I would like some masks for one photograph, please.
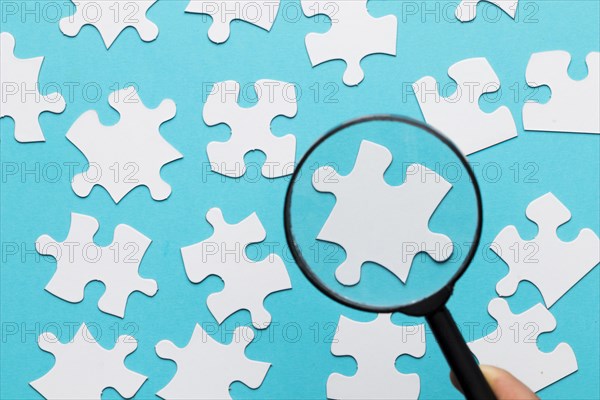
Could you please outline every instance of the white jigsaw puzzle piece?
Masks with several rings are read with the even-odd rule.
[[[496,92],[500,87],[500,81],[491,66],[485,58],[473,58],[463,60],[452,65],[448,70],[448,74],[457,84],[456,91],[447,98],[440,96],[438,83],[433,77],[427,76],[414,83],[412,87],[426,122],[438,129],[455,143],[464,154],[468,155],[492,146],[517,136],[517,130],[512,114],[506,106],[502,106],[490,113],[483,112],[478,105],[479,99],[483,94]]]
[[[29,384],[47,400],[100,400],[104,389],[113,388],[122,396],[126,398],[132,398],[144,383],[147,377],[128,369],[124,364],[125,358],[137,349],[137,340],[131,336],[123,335],[118,338],[115,346],[109,350],[103,348],[96,341],[93,335],[84,322],[69,343],[63,345],[53,333],[45,332],[39,336],[38,343],[41,349],[54,355],[56,360],[50,372]]]
[[[21,143],[46,141],[38,121],[40,114],[44,112],[60,113],[64,111],[66,104],[64,98],[58,93],[49,94],[45,96],[39,93],[39,85],[38,78],[44,57],[40,57],[25,59],[16,58],[14,54],[15,40],[9,32],[1,32],[0,37],[0,83],[2,90],[2,97],[0,105],[0,118],[7,116],[14,120],[14,138]]]
[[[477,11],[477,7],[481,0],[461,0],[460,4],[457,7],[455,13],[456,18],[462,22],[466,22],[471,21],[475,19]],[[495,5],[507,14],[513,19],[515,18],[517,8],[518,4],[518,0],[484,0],[487,2]]]
[[[393,15],[387,15],[383,17],[375,18],[370,15],[367,8],[367,0],[301,0],[302,9],[306,16],[311,17],[321,14],[327,15],[331,21],[331,28],[326,33],[310,33],[306,35],[305,44],[313,67],[330,60],[343,60],[346,64],[346,69],[343,76],[343,82],[349,86],[358,85],[364,78],[364,72],[360,64],[361,60],[369,55],[378,54],[396,55],[397,29],[397,18]]]
[[[133,27],[138,33],[143,41],[147,42],[152,41],[157,38],[159,31],[158,26],[148,19],[146,16],[148,10],[157,0],[114,0],[110,1],[100,0],[71,0],[76,8],[75,14],[61,19],[59,23],[60,29],[66,36],[72,37],[76,36],[85,25],[93,25],[99,32],[107,49],[110,48],[122,31],[129,27]]]
[[[182,256],[187,276],[194,283],[198,283],[212,275],[218,275],[224,282],[224,289],[220,292],[211,294],[207,300],[207,306],[219,324],[235,312],[245,309],[250,312],[253,324],[258,329],[266,329],[271,321],[271,316],[263,304],[265,298],[275,292],[291,289],[291,283],[283,260],[277,254],[269,254],[264,260],[255,262],[249,259],[245,251],[249,244],[261,242],[266,238],[266,233],[257,215],[254,213],[239,223],[235,224],[227,224],[220,209],[214,207],[206,214],[206,219],[214,228],[214,234],[204,241],[181,249]]]
[[[205,14],[210,15],[213,20],[212,24],[208,31],[209,39],[213,42],[219,44],[227,41],[230,35],[230,25],[233,20],[242,20],[259,27],[269,32],[277,16],[280,0],[225,0],[221,1],[207,0],[191,0],[185,10],[188,13]]]
[[[551,91],[551,96],[548,102],[543,104],[532,100],[526,101],[523,107],[523,122],[525,130],[600,134],[600,118],[598,114],[600,107],[600,52],[590,52],[586,58],[588,73],[586,78],[576,81],[570,78],[568,74],[568,67],[571,61],[571,55],[565,51],[549,51],[532,54],[527,66],[526,75],[527,84],[532,87],[547,85]]]
[[[131,293],[138,291],[152,297],[158,290],[156,281],[140,277],[138,273],[139,265],[151,241],[149,238],[127,225],[122,224],[115,227],[113,242],[104,248],[94,244],[93,238],[99,227],[98,221],[92,217],[72,212],[70,232],[64,242],[58,242],[46,234],[41,236],[36,240],[36,249],[40,254],[53,256],[57,261],[57,270],[45,288],[48,292],[68,302],[77,303],[83,301],[85,286],[92,281],[101,281],[105,286],[105,292],[99,300],[98,306],[101,311],[123,318],[128,298]]]
[[[189,342],[184,348],[176,347],[171,341],[163,340],[156,345],[156,352],[160,358],[173,360],[177,365],[177,372],[171,381],[156,395],[167,400],[196,400],[201,399],[212,400],[231,399],[229,388],[232,382],[239,381],[254,389],[258,388],[262,383],[270,367],[270,363],[256,361],[248,359],[244,354],[246,347],[253,341],[254,333],[250,327],[238,327],[234,332],[232,342],[227,345],[217,342],[197,324]]]
[[[109,99],[110,106],[120,114],[120,120],[116,125],[106,126],[101,123],[96,111],[91,110],[80,116],[69,130],[66,136],[88,159],[89,166],[88,170],[73,177],[72,188],[79,197],[87,197],[96,184],[105,188],[117,204],[130,191],[139,186],[147,186],[153,199],[163,200],[170,196],[171,188],[160,176],[160,170],[164,165],[181,158],[181,154],[160,135],[159,128],[163,123],[173,118],[176,113],[176,105],[171,99],[164,100],[155,110],[145,107],[134,87],[130,87],[111,93]]]
[[[509,273],[497,283],[496,290],[500,296],[510,296],[516,292],[519,282],[526,280],[534,284],[542,294],[545,303],[548,309],[600,262],[600,238],[590,229],[582,229],[576,239],[570,242],[564,242],[557,236],[557,228],[571,220],[571,212],[551,193],[547,193],[530,203],[526,211],[527,218],[538,225],[538,234],[533,240],[522,240],[515,226],[509,226],[503,229],[495,239],[491,248],[503,259],[510,269]]]
[[[262,169],[262,175],[268,178],[276,178],[293,173],[296,149],[296,140],[294,135],[290,134],[281,137],[273,136],[270,126],[273,119],[278,116],[293,117],[297,114],[296,90],[294,84],[272,80],[260,80],[253,84],[259,101],[253,107],[247,108],[241,107],[238,103],[240,91],[240,83],[233,81],[227,81],[216,83],[206,101],[203,111],[203,118],[208,126],[214,126],[220,124],[227,124],[231,130],[231,138],[225,142],[210,142],[207,147],[207,151],[212,170],[226,176],[237,178],[242,176],[246,171],[244,157],[249,151],[260,150],[267,156]]]
[[[384,179],[384,173],[392,161],[392,153],[385,147],[363,139],[352,172],[346,176],[341,176],[332,168],[328,166],[320,168],[313,174],[313,185],[317,191],[334,193],[336,200],[335,206],[316,239],[340,244],[345,250],[348,258],[337,268],[335,276],[337,280],[344,285],[355,285],[360,281],[362,264],[369,261],[374,262],[386,268],[403,282],[407,280],[413,259],[419,252],[426,252],[435,260],[439,262],[445,261],[452,254],[453,244],[447,236],[429,231],[428,224],[431,216],[449,191],[452,185],[433,171],[419,164],[413,164],[407,167],[405,182],[399,186],[389,186]],[[403,254],[405,242],[418,247],[410,253]],[[357,229],[347,229],[349,220]]]
[[[532,390],[536,392],[577,371],[578,367],[575,355],[571,347],[566,343],[561,343],[551,352],[542,352],[538,349],[537,340],[540,334],[554,330],[556,326],[556,321],[552,314],[541,304],[537,304],[528,310],[520,314],[513,314],[504,299],[496,298],[489,303],[488,310],[491,316],[499,322],[497,330],[484,337],[467,344],[481,364],[492,365],[508,371]]]
[[[352,376],[347,376],[336,373],[330,375],[327,382],[327,397],[331,399],[354,399],[358,400],[377,399],[418,399],[420,390],[420,379],[417,373],[408,374],[400,373],[395,366],[396,359],[402,355],[409,355],[416,358],[421,358],[425,353],[426,349],[424,325],[408,326],[401,326],[393,324],[391,320],[391,314],[379,314],[375,320],[368,322],[360,322],[341,316],[331,348],[332,354],[336,356],[351,356],[355,359],[358,366],[357,373]]]

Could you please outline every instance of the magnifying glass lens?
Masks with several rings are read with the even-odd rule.
[[[442,138],[419,124],[376,119],[351,124],[324,139],[308,153],[298,167],[294,183],[289,191],[288,227],[305,273],[312,281],[350,301],[385,308],[402,308],[427,298],[454,281],[464,270],[471,244],[476,236],[479,217],[476,190],[469,174],[460,157]]]

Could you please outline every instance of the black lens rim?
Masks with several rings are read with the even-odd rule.
[[[483,215],[482,199],[480,187],[473,171],[466,158],[454,143],[444,135],[432,127],[418,120],[394,114],[375,114],[365,116],[348,121],[330,130],[313,143],[297,164],[291,177],[286,193],[284,207],[284,227],[287,244],[296,263],[306,278],[322,293],[333,300],[346,306],[363,311],[377,313],[385,313],[400,312],[411,315],[427,315],[440,308],[445,304],[452,292],[455,284],[466,271],[473,259],[479,245],[481,238]],[[322,144],[336,134],[341,132],[347,128],[372,121],[386,121],[407,124],[425,131],[434,136],[452,150],[468,173],[475,192],[477,213],[476,227],[469,252],[459,268],[446,285],[427,297],[408,304],[379,306],[356,301],[340,294],[327,286],[312,270],[304,258],[296,243],[293,233],[291,213],[292,197],[293,191],[296,181],[303,166],[313,152]]]

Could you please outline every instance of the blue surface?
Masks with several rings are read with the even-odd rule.
[[[273,363],[263,385],[255,391],[235,382],[231,390],[233,398],[324,398],[326,378],[334,371],[352,374],[356,366],[351,358],[335,358],[329,353],[331,337],[340,313],[365,321],[373,316],[352,311],[325,299],[304,279],[285,251],[282,220],[283,198],[288,179],[231,180],[206,171],[206,143],[227,138],[227,126],[209,128],[202,121],[202,106],[212,82],[233,79],[247,85],[264,78],[294,82],[301,93],[298,115],[293,119],[278,118],[273,124],[274,133],[296,133],[299,155],[322,133],[344,120],[369,113],[398,113],[421,118],[417,102],[408,89],[412,82],[428,74],[448,84],[447,67],[463,58],[486,56],[503,84],[500,99],[480,102],[487,112],[502,104],[509,106],[517,123],[520,137],[470,156],[482,185],[485,214],[483,242],[490,242],[504,226],[515,223],[524,238],[534,237],[537,228],[523,215],[528,202],[551,190],[573,213],[572,221],[558,230],[564,240],[572,240],[584,226],[599,232],[600,136],[522,131],[521,105],[528,96],[548,97],[548,90],[533,91],[525,86],[525,68],[531,52],[560,49],[569,51],[574,59],[569,71],[575,80],[586,76],[585,54],[599,49],[598,1],[520,1],[516,22],[487,3],[480,4],[477,19],[465,25],[453,19],[453,2],[370,1],[372,15],[397,14],[399,21],[397,57],[374,55],[361,62],[367,77],[358,87],[348,88],[341,83],[344,64],[339,60],[311,68],[303,42],[307,32],[327,30],[327,21],[301,18],[299,1],[285,2],[270,34],[247,23],[234,22],[230,39],[224,45],[214,45],[205,36],[211,19],[183,12],[187,1],[158,1],[147,14],[161,29],[158,39],[144,44],[133,29],[126,29],[107,52],[96,29],[88,26],[75,38],[64,37],[58,27],[58,18],[40,2],[39,12],[25,13],[23,7],[33,8],[36,2],[1,2],[1,30],[10,32],[16,37],[16,55],[23,58],[45,55],[40,84],[58,83],[68,104],[62,115],[42,114],[41,120],[47,143],[19,144],[12,138],[14,123],[6,117],[0,121],[2,146],[1,231],[3,246],[17,244],[19,253],[11,256],[3,249],[1,276],[1,399],[40,398],[27,383],[45,374],[54,363],[53,356],[38,349],[36,338],[43,330],[56,330],[64,343],[70,339],[69,330],[83,322],[100,327],[100,344],[111,348],[117,335],[132,332],[140,343],[137,351],[127,358],[126,366],[149,377],[137,396],[148,400],[173,377],[176,364],[157,358],[153,347],[159,340],[169,339],[179,346],[186,344],[197,321],[220,340],[228,341],[236,324],[249,324],[249,313],[238,312],[218,328],[205,303],[207,295],[221,289],[221,281],[214,277],[197,286],[187,281],[178,248],[207,238],[212,230],[203,217],[209,208],[219,206],[229,222],[237,222],[256,210],[268,233],[267,241],[277,243],[291,276],[293,290],[272,295],[266,302],[275,322],[246,350],[249,358]],[[133,81],[146,105],[154,108],[166,97],[177,103],[177,116],[161,128],[162,135],[185,157],[163,168],[162,177],[174,187],[171,197],[163,202],[152,201],[146,188],[137,188],[116,206],[105,190],[97,186],[88,198],[79,198],[71,191],[67,163],[74,162],[81,169],[87,160],[64,136],[77,117],[90,108],[97,110],[103,123],[114,124],[118,116],[107,104],[108,93]],[[59,240],[66,237],[72,211],[94,216],[101,222],[97,242],[103,245],[110,243],[114,226],[125,222],[154,240],[141,263],[141,275],[157,279],[160,292],[152,299],[137,293],[130,297],[124,321],[100,312],[96,305],[104,287],[96,282],[87,287],[85,300],[77,305],[65,302],[42,290],[55,270],[54,260],[35,256],[34,240],[45,232]],[[569,343],[577,356],[579,371],[539,393],[544,398],[600,398],[599,300],[600,268],[595,268],[551,309],[559,324],[555,331],[540,337],[539,348],[550,352],[561,341]],[[448,305],[463,328],[477,322],[472,339],[479,337],[486,324],[494,324],[486,309],[495,292],[495,283],[508,272],[505,265],[481,249]],[[424,359],[399,358],[399,370],[421,375],[422,398],[458,398],[448,379],[448,368],[430,333]],[[514,312],[523,311],[543,299],[533,285],[522,283],[516,295],[508,299]],[[20,172],[37,169],[38,174],[7,176],[6,171],[16,165]],[[245,160],[262,164],[264,156],[253,152]],[[18,15],[4,14],[6,4],[18,5]],[[53,163],[59,163],[62,176],[54,180]],[[105,398],[119,397],[111,388],[103,393]],[[397,315],[396,322],[418,320]],[[93,87],[101,88],[102,94],[96,97]]]

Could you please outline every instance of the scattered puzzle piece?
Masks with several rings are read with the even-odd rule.
[[[40,236],[36,242],[36,249],[40,254],[53,256],[57,261],[57,269],[45,290],[68,302],[77,303],[83,300],[85,287],[90,281],[101,281],[105,286],[105,292],[97,304],[101,311],[123,318],[128,297],[132,292],[139,291],[151,297],[157,292],[157,284],[154,280],[141,278],[138,273],[139,265],[144,254],[150,244],[151,240],[129,226],[122,224],[115,228],[113,241],[109,246],[101,247],[94,243],[93,238],[99,227],[98,221],[92,217],[72,212],[69,234],[64,242],[57,242],[48,235]]]
[[[55,335],[49,332],[45,332],[39,336],[38,342],[41,349],[54,355],[56,360],[52,369],[45,375],[29,384],[47,400],[100,400],[103,390],[107,388],[113,388],[122,396],[126,398],[132,398],[147,379],[146,377],[130,370],[124,364],[125,358],[137,349],[137,341],[133,337],[125,335],[119,337],[114,348],[107,350],[98,344],[84,322],[71,341],[66,344],[61,343]]]
[[[473,20],[476,16],[476,9],[481,0],[461,0],[460,4],[457,6],[455,14],[458,20],[462,22],[467,22]],[[515,18],[517,8],[518,4],[518,0],[484,0],[487,2],[494,4],[507,14],[513,19]]]
[[[88,159],[89,169],[85,172],[74,176],[71,187],[79,197],[87,197],[94,186],[99,185],[105,188],[117,204],[128,193],[136,187],[144,185],[149,188],[152,198],[156,200],[163,200],[170,196],[171,188],[160,176],[160,170],[164,165],[181,158],[181,154],[160,135],[159,128],[162,124],[175,116],[176,106],[172,100],[164,100],[156,109],[150,109],[144,106],[134,86],[111,93],[108,104],[120,114],[120,122],[111,126],[101,125],[97,112],[91,110],[80,116],[69,130],[66,136]]]
[[[481,364],[492,365],[508,371],[532,390],[536,392],[573,373],[578,369],[576,357],[571,347],[566,343],[560,343],[552,352],[546,353],[539,350],[537,346],[537,339],[540,334],[554,330],[556,326],[556,320],[552,315],[541,303],[520,314],[513,314],[504,299],[496,298],[489,303],[488,310],[491,316],[499,322],[497,330],[482,338],[467,344],[476,356]]]
[[[463,60],[452,65],[448,70],[448,74],[457,84],[456,91],[448,97],[440,97],[438,83],[433,77],[427,76],[414,83],[413,88],[425,120],[451,139],[464,154],[468,155],[492,146],[517,136],[516,126],[510,111],[505,105],[490,113],[483,112],[479,107],[479,99],[483,94],[496,92],[500,87],[500,81],[490,65],[485,58],[472,58]]]
[[[209,38],[212,42],[220,44],[228,40],[230,33],[230,25],[233,20],[242,20],[259,27],[269,32],[277,16],[280,0],[229,0],[225,1],[203,0],[190,0],[185,12],[210,15],[213,20],[212,24],[208,31]]]
[[[360,281],[362,264],[369,261],[374,262],[388,269],[402,281],[406,282],[413,259],[419,252],[426,252],[435,260],[439,262],[444,261],[451,255],[453,247],[451,240],[447,236],[431,232],[428,226],[429,220],[452,186],[443,178],[434,172],[419,164],[411,164],[407,169],[405,182],[399,186],[389,186],[384,179],[384,173],[392,161],[392,153],[385,147],[363,139],[352,173],[342,177],[331,167],[321,167],[313,174],[313,185],[317,191],[334,193],[336,200],[336,204],[316,239],[340,244],[345,250],[348,258],[338,267],[335,275],[338,281],[345,285],[355,285]],[[410,244],[417,249],[406,253],[404,244]],[[352,221],[356,229],[347,229],[348,221]]]
[[[157,0],[115,0],[111,1],[85,0],[71,0],[76,7],[75,14],[61,19],[59,23],[60,29],[66,36],[72,37],[77,36],[84,25],[93,25],[100,33],[107,49],[110,48],[120,33],[128,27],[132,27],[136,29],[142,40],[146,42],[152,41],[157,38],[159,31],[158,27],[145,16],[148,10]]]
[[[410,355],[416,358],[422,357],[425,353],[426,347],[424,329],[424,325],[410,326],[401,326],[391,323],[391,314],[379,314],[376,319],[370,322],[360,322],[341,316],[331,348],[332,355],[341,356],[352,356],[356,361],[358,366],[357,373],[352,376],[347,376],[336,373],[330,375],[327,382],[327,397],[331,399],[418,399],[420,390],[420,379],[418,374],[405,374],[398,372],[395,366],[396,359],[401,355]]]
[[[267,156],[262,169],[262,175],[269,178],[276,178],[293,173],[296,148],[296,140],[294,135],[290,134],[280,137],[274,136],[270,130],[271,121],[276,117],[281,115],[292,119],[297,113],[296,93],[294,84],[272,80],[258,80],[254,86],[258,99],[257,104],[249,108],[240,107],[238,101],[240,90],[240,84],[234,81],[226,81],[215,84],[206,101],[203,111],[203,117],[208,127],[224,123],[231,127],[231,138],[225,142],[209,142],[207,150],[212,170],[226,176],[237,178],[242,176],[246,171],[244,157],[249,151],[260,150]]]
[[[360,65],[361,60],[370,54],[381,54],[396,55],[397,28],[397,20],[395,16],[391,15],[375,18],[370,15],[367,8],[367,0],[301,0],[302,9],[306,16],[311,17],[321,14],[327,15],[331,21],[331,27],[329,31],[324,33],[309,33],[304,40],[313,67],[330,60],[343,60],[346,64],[346,69],[343,76],[343,82],[349,86],[358,85],[364,78],[364,72]]]
[[[58,93],[43,96],[39,91],[38,77],[44,58],[40,57],[25,59],[14,57],[15,39],[9,32],[1,32],[0,37],[0,83],[2,90],[0,113],[0,118],[8,116],[14,120],[14,137],[19,142],[38,142],[45,141],[38,119],[40,114],[44,112],[60,113],[64,111],[66,104],[62,96]]]
[[[545,304],[549,308],[600,262],[600,238],[590,229],[583,229],[575,240],[568,242],[561,241],[557,234],[558,227],[569,221],[571,217],[569,210],[551,193],[547,193],[530,203],[525,213],[529,219],[538,225],[538,235],[532,240],[522,240],[515,226],[509,226],[503,229],[496,237],[491,248],[503,259],[510,268],[510,272],[498,282],[496,289],[500,296],[510,296],[516,292],[519,282],[526,280],[534,284],[542,294]]]
[[[235,312],[244,309],[248,310],[251,314],[253,325],[258,329],[264,329],[271,323],[271,316],[262,303],[268,295],[275,292],[290,289],[291,283],[284,263],[278,255],[270,254],[261,261],[255,262],[249,259],[245,251],[249,244],[261,242],[266,238],[266,233],[255,212],[238,224],[227,224],[220,209],[214,207],[206,214],[206,219],[214,228],[214,234],[204,241],[181,249],[187,277],[194,283],[199,283],[211,275],[218,275],[225,282],[223,291],[211,294],[207,300],[207,306],[219,324]]]
[[[523,105],[523,122],[525,130],[586,133],[600,134],[600,120],[598,113],[600,106],[600,52],[590,52],[586,58],[588,73],[587,78],[576,81],[570,78],[567,71],[571,60],[570,54],[565,51],[547,51],[533,54],[528,62],[526,73],[527,84],[532,87],[548,85],[551,91],[551,96],[549,102],[543,104],[529,100]]]
[[[232,382],[239,381],[254,389],[258,388],[262,383],[270,367],[270,363],[254,361],[247,358],[244,353],[246,348],[252,341],[254,337],[254,333],[250,327],[239,327],[235,330],[232,342],[227,345],[221,344],[208,335],[200,326],[196,325],[189,343],[183,348],[176,347],[171,341],[163,340],[156,345],[156,352],[160,358],[174,360],[177,365],[177,372],[171,381],[161,390],[156,395],[166,400],[194,400],[203,399],[210,400],[230,399],[229,388]]]

